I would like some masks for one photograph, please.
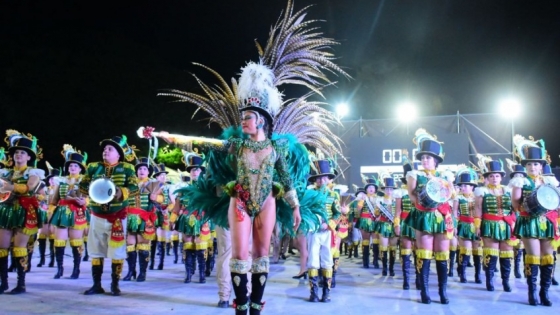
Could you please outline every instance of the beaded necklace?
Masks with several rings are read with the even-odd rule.
[[[270,139],[266,139],[262,141],[255,141],[250,139],[246,139],[243,143],[243,147],[248,149],[255,153],[264,149],[270,146],[272,144],[271,143]]]

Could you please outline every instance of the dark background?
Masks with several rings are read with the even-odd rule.
[[[116,1],[108,5],[102,2],[20,1],[3,1],[0,5],[0,130],[11,128],[34,134],[45,151],[45,159],[57,166],[64,161],[59,153],[66,142],[90,153],[90,161],[101,159],[99,140],[123,133],[146,154],[147,141],[138,139],[134,133],[139,126],[147,125],[177,133],[215,136],[220,132],[217,128],[208,129],[201,113],[191,122],[194,106],[182,103],[169,103],[167,99],[155,96],[159,89],[172,88],[200,92],[190,73],[197,73],[208,83],[213,79],[190,62],[199,62],[216,70],[226,78],[236,76],[246,61],[258,59],[253,39],[264,44],[271,26],[287,3],[283,0],[255,1]],[[545,139],[554,166],[559,163],[560,143],[557,130],[560,71],[560,11],[557,1],[461,1],[295,0],[296,10],[313,3],[308,17],[327,21],[320,24],[326,36],[339,40],[342,44],[333,48],[339,64],[353,76],[353,80],[340,79],[337,86],[326,91],[327,101],[333,105],[346,100],[352,107],[348,119],[395,117],[395,104],[407,98],[418,102],[421,116],[494,112],[501,97],[515,94],[524,101],[524,115],[514,125],[519,133]],[[289,98],[300,91],[294,89],[284,91]]]

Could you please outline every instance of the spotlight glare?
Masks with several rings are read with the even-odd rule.
[[[518,98],[511,97],[510,97],[502,99],[499,104],[499,108],[500,114],[504,117],[508,119],[513,119],[518,118],[521,112],[521,103]]]
[[[398,106],[397,111],[397,115],[401,121],[405,122],[409,122],[414,120],[417,116],[417,106],[413,103],[409,101],[405,102],[404,102]]]
[[[344,103],[341,103],[336,106],[336,112],[339,118],[343,118],[344,116],[348,115],[349,111],[349,108],[348,104]]]

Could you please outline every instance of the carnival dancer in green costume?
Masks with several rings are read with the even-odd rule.
[[[548,291],[551,284],[554,259],[552,254],[560,239],[560,232],[558,228],[558,204],[550,205],[547,209],[530,201],[538,197],[536,191],[542,189],[547,196],[553,200],[557,200],[554,187],[558,187],[558,182],[555,178],[542,176],[543,167],[546,162],[547,154],[542,140],[536,141],[531,138],[527,139],[517,134],[514,139],[516,159],[527,169],[528,178],[515,178],[511,180],[512,190],[512,205],[519,215],[516,220],[514,233],[524,244],[527,254],[525,258],[525,270],[527,278],[528,292],[528,300],[530,305],[537,305],[552,306]],[[539,294],[537,298],[537,278],[540,268],[540,288]]]
[[[423,129],[418,129],[415,134],[414,143],[418,145],[416,159],[420,160],[423,168],[422,170],[415,170],[408,172],[407,177],[409,195],[414,206],[405,222],[416,230],[417,259],[417,268],[421,274],[420,280],[421,292],[421,302],[427,304],[431,303],[428,287],[430,265],[431,259],[435,256],[440,300],[441,304],[448,304],[449,300],[446,293],[448,272],[449,244],[454,232],[454,225],[451,210],[447,201],[453,194],[453,184],[442,178],[443,174],[436,170],[439,164],[443,161],[443,151],[441,143],[437,141],[435,137],[429,134]]]
[[[362,264],[364,268],[369,268],[370,240],[376,238],[374,230],[375,222],[375,211],[374,207],[377,197],[377,191],[379,187],[376,180],[372,178],[366,178],[364,185],[365,195],[358,195],[357,210],[360,214],[357,223],[362,235]],[[374,244],[377,246],[373,248],[374,256],[373,261],[374,268],[379,269],[377,255],[379,255],[379,244]]]
[[[56,206],[51,204],[51,201],[55,193],[54,189],[58,186],[61,173],[60,169],[52,168],[48,162],[46,162],[49,173],[44,180],[45,184],[44,192],[45,194],[45,199],[39,201],[47,209],[41,209],[40,215],[43,225],[39,230],[37,239],[40,255],[40,261],[37,267],[41,267],[46,263],[45,258],[47,243],[47,239],[49,242],[49,254],[50,260],[48,266],[50,267],[54,267],[55,256],[54,249],[54,232],[52,234],[50,222]]]
[[[129,281],[134,279],[138,282],[143,282],[146,278],[148,263],[150,259],[150,241],[154,241],[156,236],[155,224],[156,218],[156,211],[150,199],[151,192],[159,186],[150,178],[153,173],[153,163],[149,157],[142,157],[137,160],[135,169],[138,180],[138,194],[129,197],[129,203],[127,219],[127,256],[128,272],[122,281]],[[139,266],[139,274],[136,273],[136,263],[137,259]]]
[[[8,154],[13,164],[12,168],[0,169],[0,199],[5,201],[0,203],[0,295],[9,289],[7,272],[8,266],[8,251],[12,237],[14,242],[13,255],[15,259],[15,266],[17,273],[17,286],[11,290],[11,294],[26,293],[25,277],[28,266],[28,241],[31,236],[36,234],[41,224],[37,213],[39,204],[36,194],[36,190],[39,186],[42,178],[44,178],[44,171],[34,168],[37,160],[41,155],[41,151],[37,144],[37,139],[30,134],[25,135],[15,130],[7,130],[6,142],[9,146]]]
[[[385,196],[377,198],[375,205],[375,214],[377,217],[374,226],[374,232],[378,234],[380,239],[380,253],[382,264],[382,276],[387,276],[389,270],[389,276],[395,276],[394,269],[398,239],[398,237],[395,233],[395,227],[400,225],[400,219],[397,219],[396,214],[396,200],[393,194],[395,187],[394,179],[388,173],[386,177],[382,177],[383,183],[381,188]]]
[[[80,272],[80,267],[84,230],[87,226],[86,211],[86,198],[79,193],[79,184],[83,177],[86,168],[87,154],[74,149],[70,144],[64,144],[62,154],[65,158],[64,171],[67,175],[61,178],[59,185],[55,189],[55,194],[50,204],[56,205],[51,222],[55,229],[55,243],[54,241],[57,271],[53,279],[60,279],[63,275],[63,261],[66,244],[69,238],[72,250],[73,262],[73,270],[70,279],[78,279]]]

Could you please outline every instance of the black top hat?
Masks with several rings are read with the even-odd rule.
[[[186,167],[186,171],[189,172],[194,168],[199,168],[203,170],[204,172],[205,168],[202,164],[203,164],[203,159],[199,156],[195,155],[191,155],[188,159],[188,166]]]
[[[68,173],[68,168],[71,163],[75,163],[78,164],[81,169],[81,173],[85,173],[86,171],[86,167],[85,165],[87,157],[77,152],[72,152],[74,153],[69,153],[66,160],[64,164],[64,170],[67,175]]]
[[[157,177],[159,174],[163,173],[167,174],[169,173],[165,168],[165,164],[161,163],[159,164],[153,165],[154,170],[153,177]]]
[[[470,173],[466,172],[465,173],[461,173],[457,179],[457,185],[464,185],[462,184],[470,185],[477,188],[478,184],[475,178],[472,177]]]
[[[553,173],[549,164],[545,164],[543,168],[543,174],[541,175],[546,176],[555,176],[555,174]]]
[[[488,175],[493,173],[497,173],[501,174],[502,178],[506,174],[503,168],[503,166],[501,162],[499,161],[487,161],[486,164],[487,171],[483,174],[484,177],[488,176]]]
[[[420,160],[422,155],[427,154],[433,156],[439,163],[443,162],[443,152],[441,144],[439,142],[429,139],[425,139],[427,140],[422,141],[420,146],[420,150],[416,153],[416,159]]]
[[[62,170],[53,168],[54,169],[49,169],[49,174],[45,177],[44,181],[48,184],[50,178],[57,176],[55,177],[61,176],[61,171]]]
[[[128,146],[126,137],[116,136],[113,137],[109,139],[105,139],[100,142],[100,146],[104,148],[106,145],[110,145],[114,147],[119,153],[120,156],[119,159],[121,162],[125,160],[125,149],[128,150]]]
[[[135,171],[137,172],[140,167],[143,166],[147,167],[149,172],[148,177],[151,177],[153,173],[154,169],[152,163],[150,163],[150,159],[147,157],[140,157],[135,165]]]
[[[546,161],[543,155],[543,149],[539,147],[534,147],[528,146],[524,148],[525,152],[524,153],[525,159],[521,160],[521,164],[524,166],[529,162],[538,162],[544,165]]]
[[[22,150],[26,151],[31,158],[30,159],[27,164],[30,166],[34,165],[35,161],[37,157],[36,146],[36,140],[30,139],[26,137],[22,136],[22,137],[14,141],[13,145],[9,147],[8,151],[10,156],[12,156],[12,158],[16,150]]]
[[[356,196],[360,193],[366,193],[364,189],[362,188],[358,188],[356,192],[355,191],[355,196]]]
[[[333,179],[335,176],[331,169],[330,162],[327,160],[316,160],[314,162],[317,172],[310,176],[308,180],[312,182],[313,182],[319,177],[324,176],[328,176],[329,179]]]
[[[376,192],[379,188],[379,187],[375,179],[369,178],[368,178],[364,187],[364,191],[367,191],[367,188],[370,186],[374,186],[376,190]]]
[[[393,188],[397,187],[395,185],[394,179],[391,177],[385,177],[387,178],[383,178],[383,184],[382,188]]]
[[[515,164],[514,167],[513,171],[510,174],[510,178],[514,178],[512,177],[516,174],[520,174],[524,175],[525,178],[527,175],[525,168],[521,165],[519,164]]]

